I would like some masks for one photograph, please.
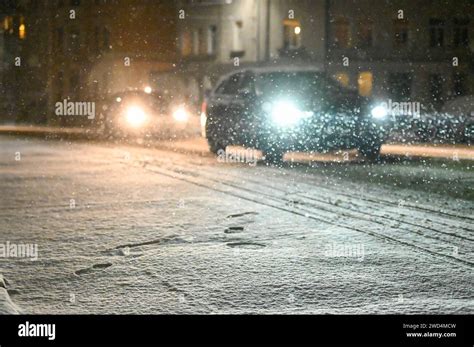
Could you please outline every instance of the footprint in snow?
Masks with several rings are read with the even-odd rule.
[[[224,233],[229,234],[238,233],[244,231],[244,227],[240,226],[231,226],[227,228],[226,228],[224,232]]]
[[[258,213],[256,212],[242,212],[244,213],[233,214],[226,217],[229,218],[237,218],[250,215],[258,215]]]
[[[73,273],[77,275],[79,275],[78,276],[105,269],[110,267],[113,265],[110,263],[102,263],[98,264],[95,264],[91,267],[78,270]]]
[[[6,288],[9,283],[6,279],[7,278],[4,278],[0,273],[0,287],[4,288],[5,290]]]
[[[266,245],[261,243],[251,242],[231,242],[226,244],[228,245],[226,246],[233,248],[242,248],[253,249],[257,249],[261,248],[266,247]]]

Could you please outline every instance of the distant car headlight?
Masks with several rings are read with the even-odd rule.
[[[378,106],[373,107],[371,111],[371,114],[373,118],[378,119],[382,119],[386,118],[388,114],[388,110],[385,106],[381,105],[376,105]]]
[[[273,104],[271,108],[270,114],[273,122],[279,126],[284,127],[290,127],[295,125],[301,121],[301,120],[312,116],[314,112],[306,112],[301,110],[295,105],[291,102],[287,101],[280,101]]]
[[[147,120],[147,116],[145,112],[141,107],[135,106],[130,106],[126,111],[125,117],[128,124],[133,127],[137,128],[143,126]]]
[[[144,89],[144,92],[148,94],[151,94],[152,92],[152,88],[150,86],[146,86]]]
[[[179,107],[173,111],[172,115],[174,119],[178,122],[187,122],[189,118],[189,113],[186,109],[185,107],[181,106]]]

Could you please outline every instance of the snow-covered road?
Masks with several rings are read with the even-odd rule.
[[[113,313],[159,314],[164,313],[468,313],[474,313],[474,263],[473,168],[471,162],[447,160],[387,160],[384,164],[370,165],[352,161],[340,163],[287,164],[282,168],[218,162],[213,156],[176,152],[170,149],[98,143],[48,141],[2,136],[0,142],[0,275],[0,312],[36,314]],[[1,253],[2,245],[5,251],[27,245],[37,245],[37,261]]]

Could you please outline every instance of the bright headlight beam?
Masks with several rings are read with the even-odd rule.
[[[140,107],[136,106],[132,106],[127,109],[126,114],[126,119],[129,125],[133,127],[139,127],[143,125],[146,122],[147,118],[146,113]]]
[[[302,111],[292,103],[287,101],[281,101],[274,104],[272,108],[271,115],[273,122],[280,126],[285,127],[289,127],[294,125],[298,123],[303,118],[309,117],[314,113],[310,112],[304,112]]]
[[[189,113],[182,107],[180,107],[173,112],[173,117],[176,121],[181,122],[185,122],[187,121],[189,117]]]
[[[382,119],[386,117],[388,115],[388,111],[384,106],[380,105],[378,105],[371,110],[371,114],[374,118],[378,119]]]

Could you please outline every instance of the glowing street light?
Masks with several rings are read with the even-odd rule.
[[[26,28],[25,24],[21,24],[19,27],[19,38],[23,40],[24,38],[25,40],[26,34]]]

